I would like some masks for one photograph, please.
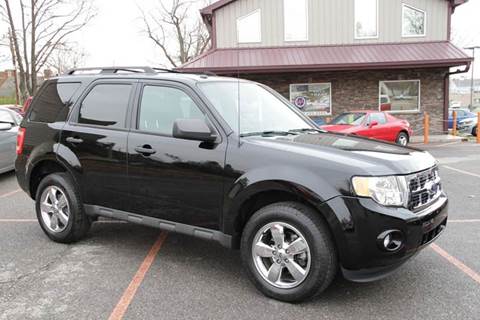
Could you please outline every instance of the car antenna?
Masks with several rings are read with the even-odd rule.
[[[242,146],[241,145],[241,120],[240,95],[240,48],[238,38],[237,40],[237,119],[238,143],[238,147]]]

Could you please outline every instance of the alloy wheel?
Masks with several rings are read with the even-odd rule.
[[[66,196],[63,191],[59,188],[55,186],[49,186],[42,192],[40,200],[40,206],[41,216],[44,224],[51,232],[58,233],[64,231],[68,224],[70,216],[70,212],[68,200]]]
[[[252,245],[252,255],[256,269],[265,281],[278,288],[285,289],[296,287],[302,283],[308,275],[310,270],[311,258],[310,249],[305,238],[295,227],[283,222],[272,222],[261,228],[255,235]]]

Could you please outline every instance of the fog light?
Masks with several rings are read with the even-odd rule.
[[[398,230],[389,230],[382,232],[377,238],[377,243],[380,248],[385,251],[392,252],[394,252],[399,250],[403,247],[403,243],[404,241],[402,232]]]

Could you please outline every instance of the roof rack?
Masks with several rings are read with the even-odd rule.
[[[87,73],[90,71],[96,74],[108,74],[129,73],[155,73],[159,72],[179,73],[176,71],[164,68],[154,68],[146,66],[121,66],[123,67],[117,66],[119,67],[97,67],[77,68],[71,69],[66,72],[65,75],[74,75],[80,73]]]

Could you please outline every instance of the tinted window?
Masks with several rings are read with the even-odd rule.
[[[370,113],[369,123],[375,121],[379,124],[385,124],[387,121],[385,115],[382,113],[372,113],[371,115]]]
[[[8,123],[15,124],[15,122],[10,112],[4,110],[0,110],[0,123]]]
[[[178,89],[168,87],[152,86],[145,86],[142,95],[139,119],[138,128],[142,130],[155,132],[168,135],[172,135],[173,125],[176,119],[201,119],[205,118],[204,114],[200,111],[192,99],[185,93]]]
[[[129,99],[132,85],[128,84],[99,84],[90,91],[83,101],[81,107],[78,122],[84,124],[95,125],[116,128],[124,128]]]
[[[30,121],[50,123],[57,121],[65,121],[68,114],[69,108],[68,108],[71,104],[71,98],[80,86],[80,83],[58,83],[54,82],[49,84],[41,90],[38,97],[34,100],[29,117]]]

